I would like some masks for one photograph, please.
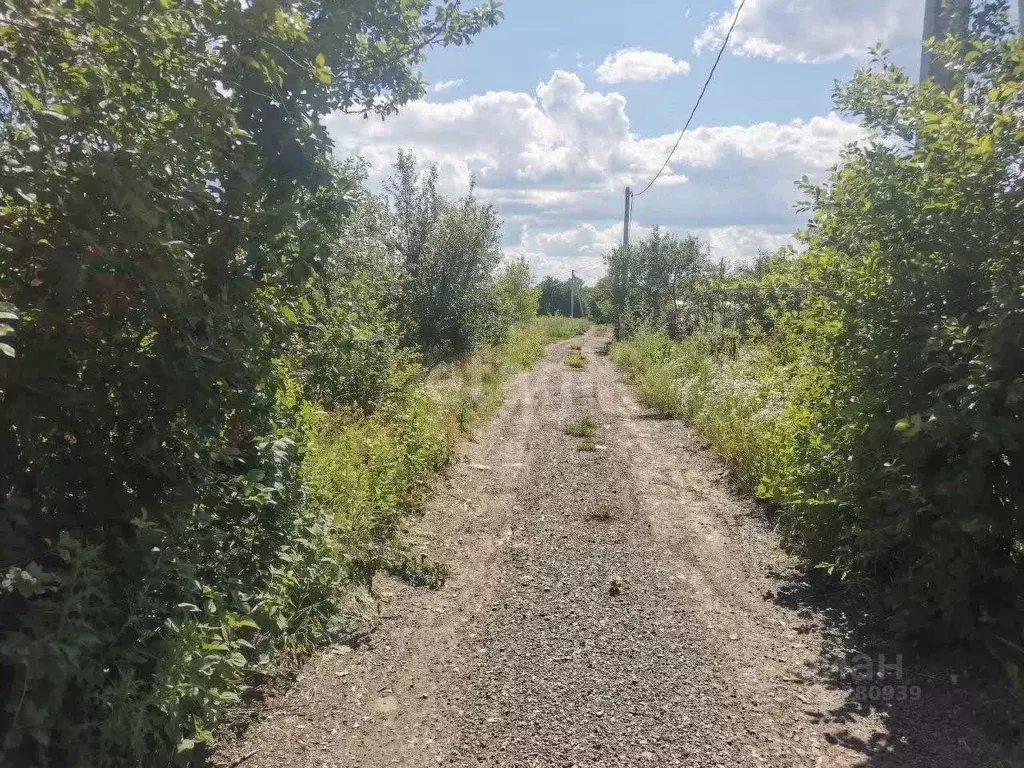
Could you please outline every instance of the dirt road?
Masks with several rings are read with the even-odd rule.
[[[600,350],[607,340],[590,333],[584,343],[590,366],[576,371],[563,364],[570,342],[553,345],[541,366],[511,381],[503,409],[466,452],[420,525],[423,551],[450,563],[454,576],[444,589],[431,591],[386,581],[381,628],[356,648],[340,645],[309,664],[288,694],[274,701],[262,720],[216,757],[224,766],[245,757],[245,768],[387,766],[1003,766],[981,725],[1001,706],[963,675],[921,668],[911,649],[864,647],[839,613],[793,570],[757,509],[729,490],[727,476],[682,424],[647,419]],[[578,450],[579,441],[562,433],[564,424],[586,411],[595,417],[597,451]]]

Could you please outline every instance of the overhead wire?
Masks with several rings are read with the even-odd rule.
[[[741,0],[735,14],[732,22],[708,76],[690,114],[671,151],[662,166],[654,177],[642,191],[630,195],[631,199],[642,195],[651,188],[666,169],[679,146],[684,135],[689,128],[698,109],[707,91],[727,47],[747,0]]]

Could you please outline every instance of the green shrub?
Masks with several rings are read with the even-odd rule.
[[[343,558],[333,523],[307,500],[310,467],[302,465],[307,439],[306,397],[324,406],[378,410],[395,395],[389,376],[403,370],[401,351],[347,326],[346,313],[319,306],[315,287],[332,271],[345,219],[353,209],[354,183],[331,162],[332,144],[318,120],[340,107],[388,115],[424,89],[415,71],[422,42],[462,43],[498,18],[496,9],[410,9],[398,0],[351,6],[338,0],[303,3],[120,2],[0,0],[0,208],[5,236],[0,247],[0,631],[0,686],[6,693],[0,763],[23,766],[126,766],[186,764],[197,741],[206,741],[250,682],[325,632]],[[401,468],[380,486],[388,498],[415,485],[411,463],[435,461],[415,444],[418,426],[399,427],[401,408],[358,429]],[[387,516],[367,526],[385,531]]]
[[[1017,243],[1024,224],[1018,161],[1024,151],[1024,93],[1018,77],[1024,63],[1024,42],[1007,23],[1002,2],[976,10],[969,39],[938,44],[961,81],[961,93],[946,94],[932,82],[914,83],[880,54],[878,71],[863,70],[836,92],[840,108],[861,116],[871,138],[849,150],[825,187],[804,185],[815,220],[802,254],[764,260],[741,289],[757,320],[736,360],[725,359],[694,337],[675,345],[663,334],[642,334],[611,352],[643,400],[666,414],[677,410],[714,447],[746,487],[781,507],[786,540],[812,563],[828,568],[887,609],[896,628],[944,637],[969,635],[994,619],[1018,626],[1024,619],[1022,542],[1024,538],[1024,354],[1020,342],[1024,329],[1024,273]],[[710,293],[737,290],[722,275]]]
[[[785,315],[781,331],[800,341],[806,385],[795,403],[814,415],[799,452],[819,464],[803,492],[813,504],[796,509],[791,528],[795,541],[807,544],[807,553],[857,577],[879,577],[885,600],[900,627],[969,635],[985,616],[1024,619],[1021,543],[1024,538],[1024,356],[1020,342],[1024,329],[1024,274],[1017,241],[1024,228],[1024,208],[1020,204],[1019,158],[1024,154],[1024,90],[1019,79],[1024,62],[1024,40],[1004,17],[1005,4],[995,2],[975,11],[968,40],[941,43],[939,55],[950,62],[960,81],[959,93],[947,94],[931,82],[915,83],[882,56],[876,71],[862,71],[836,92],[839,108],[862,117],[873,137],[850,151],[825,187],[806,189],[814,203],[814,229],[806,235],[807,249],[796,264],[809,296],[799,314]]]

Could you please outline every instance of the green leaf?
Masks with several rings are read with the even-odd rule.
[[[322,68],[326,66],[326,59],[323,53],[318,53],[315,59],[315,63],[318,68]]]
[[[22,99],[34,110],[38,110],[42,108],[42,103],[29,91],[23,88],[20,94]]]
[[[894,428],[897,432],[902,434],[907,437],[911,437],[917,434],[923,427],[924,422],[920,414],[914,414],[907,419],[903,419],[897,422]]]
[[[12,358],[16,357],[15,349],[8,344],[4,343],[0,343],[0,352],[7,356]]]

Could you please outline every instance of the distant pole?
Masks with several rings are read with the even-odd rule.
[[[970,6],[970,0],[926,0],[923,36],[923,40],[934,38],[942,40],[952,31],[963,34],[967,29]],[[921,80],[933,79],[947,92],[952,90],[954,86],[952,73],[942,66],[930,50],[922,49]],[[1024,0],[1017,1],[1024,7]]]
[[[623,246],[629,246],[631,206],[631,196],[632,198],[631,188],[627,186],[625,190],[624,221],[623,228]]]
[[[570,289],[570,318],[574,318],[574,309],[575,299],[574,295],[575,283],[575,274],[574,270],[571,270]]]

